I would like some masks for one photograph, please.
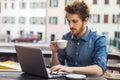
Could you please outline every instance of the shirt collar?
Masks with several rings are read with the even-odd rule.
[[[71,39],[76,40],[82,39],[83,40],[87,41],[89,39],[90,29],[89,30],[87,26],[87,28],[86,31],[82,37],[77,39],[73,34],[71,37]]]

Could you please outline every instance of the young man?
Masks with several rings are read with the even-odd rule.
[[[103,36],[98,35],[96,32],[92,32],[87,26],[88,20],[90,13],[89,9],[87,5],[84,1],[85,0],[74,0],[68,4],[65,8],[66,14],[66,18],[67,18],[70,29],[70,32],[69,32],[62,36],[64,37],[62,39],[68,40],[68,43],[66,48],[64,49],[58,49],[57,45],[55,41],[51,42],[50,46],[52,51],[51,62],[52,69],[51,67],[50,71],[51,69],[51,72],[56,71],[61,72],[59,71],[63,71],[69,73],[76,73],[85,74],[96,75],[100,76],[101,75],[106,71],[107,51],[106,42],[106,38]]]

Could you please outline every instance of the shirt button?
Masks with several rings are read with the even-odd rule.
[[[76,52],[76,55],[78,55],[78,52]]]
[[[76,65],[79,63],[75,62]]]
[[[78,46],[80,43],[77,43]]]

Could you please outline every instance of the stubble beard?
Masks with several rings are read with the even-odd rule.
[[[81,37],[84,33],[85,28],[84,27],[83,25],[82,28],[81,28],[78,30],[74,28],[70,29],[72,34],[73,35],[77,37]]]

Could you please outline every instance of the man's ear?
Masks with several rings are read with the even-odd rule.
[[[88,22],[89,18],[87,16],[84,21],[85,26]]]

